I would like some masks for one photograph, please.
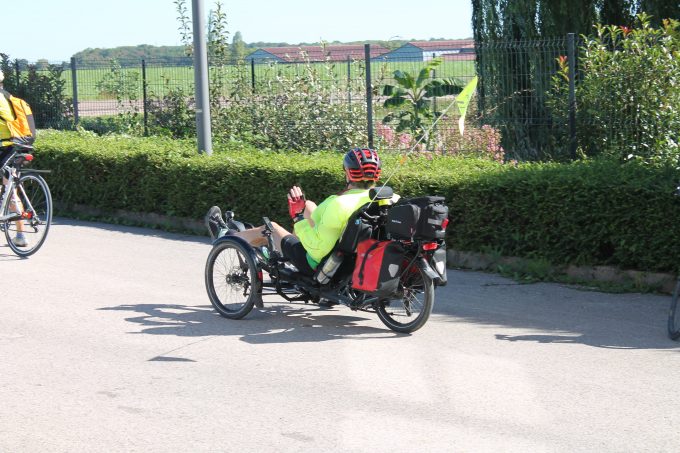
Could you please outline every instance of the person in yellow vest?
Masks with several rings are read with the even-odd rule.
[[[15,119],[14,114],[6,98],[3,94],[4,90],[3,84],[4,82],[4,74],[0,69],[0,169],[4,164],[6,158],[10,155],[13,144],[10,140],[11,134],[6,122]],[[17,234],[11,241],[18,247],[24,247],[28,246],[28,241],[24,234],[24,228],[23,221],[16,221]],[[22,206],[17,206],[16,202],[21,203],[15,193],[11,200],[9,208],[23,210]],[[3,184],[7,184],[7,179],[3,176]]]

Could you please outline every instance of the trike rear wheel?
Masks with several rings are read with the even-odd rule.
[[[241,319],[251,311],[259,294],[259,283],[257,266],[249,250],[245,247],[249,247],[234,240],[225,240],[215,244],[208,257],[205,269],[205,284],[212,305],[222,316],[232,319]]]
[[[392,330],[401,333],[411,333],[421,328],[427,321],[432,311],[434,300],[434,287],[432,279],[425,274],[419,267],[415,266],[405,272],[400,281],[398,290],[391,298],[379,300],[376,304],[376,312],[381,321]]]

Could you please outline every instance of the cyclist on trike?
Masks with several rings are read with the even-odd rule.
[[[381,162],[375,150],[356,148],[346,153],[343,160],[346,188],[338,194],[330,196],[319,205],[306,199],[300,187],[294,185],[287,194],[289,214],[294,224],[293,233],[264,217],[264,225],[257,227],[235,220],[228,210],[224,218],[218,206],[209,210],[205,220],[214,241],[206,266],[206,287],[212,304],[221,315],[237,320],[248,314],[254,306],[262,307],[262,296],[277,294],[288,301],[302,301],[328,305],[343,304],[355,310],[374,311],[390,329],[400,332],[412,332],[425,324],[432,310],[434,286],[446,284],[444,239],[448,210],[442,197],[422,197],[401,201],[388,186],[376,187],[381,174]]]

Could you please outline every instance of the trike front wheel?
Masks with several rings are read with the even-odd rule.
[[[206,289],[212,305],[220,315],[232,319],[241,319],[251,311],[259,294],[259,283],[257,266],[246,246],[237,241],[227,239],[214,245],[208,257],[205,269],[205,279]]]

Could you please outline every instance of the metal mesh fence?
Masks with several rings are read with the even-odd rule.
[[[478,96],[479,115],[484,122],[498,128],[501,132],[503,147],[509,156],[521,158],[539,158],[569,154],[568,129],[568,125],[556,120],[551,109],[551,103],[558,102],[564,107],[568,107],[568,92],[557,93],[552,90],[552,81],[558,69],[558,60],[560,56],[566,57],[569,52],[567,37],[542,40],[487,43],[477,47],[480,82]],[[560,116],[566,118],[569,114],[561,111]],[[559,94],[561,99],[554,99]]]
[[[420,138],[420,149],[446,154],[482,154],[495,159],[509,158],[526,159],[571,158],[581,142],[579,138],[590,127],[587,113],[578,111],[577,87],[580,79],[578,60],[579,41],[572,36],[552,39],[473,44],[454,52],[443,52],[422,47],[370,53],[369,57],[355,53],[344,56],[326,54],[320,57],[303,53],[283,58],[257,59],[253,57],[237,62],[209,65],[213,133],[268,147],[306,150],[333,149],[371,145],[384,150],[407,150]],[[45,121],[38,126],[71,127],[78,124],[105,132],[125,125],[129,132],[189,136],[194,134],[194,85],[193,62],[191,58],[165,59],[159,60],[72,61],[62,69],[63,93],[73,99],[72,107],[60,113],[70,121]],[[453,84],[461,89],[477,74],[479,78],[477,94],[468,109],[464,135],[460,134],[454,94],[429,98],[422,95],[432,82]],[[631,119],[618,111],[611,114],[618,128],[634,128]],[[391,100],[385,89],[388,84],[401,91],[404,102],[399,105]],[[18,85],[30,84],[25,68],[16,67]],[[417,76],[434,59],[440,62],[423,77]],[[431,132],[427,128],[440,115],[437,125]]]

